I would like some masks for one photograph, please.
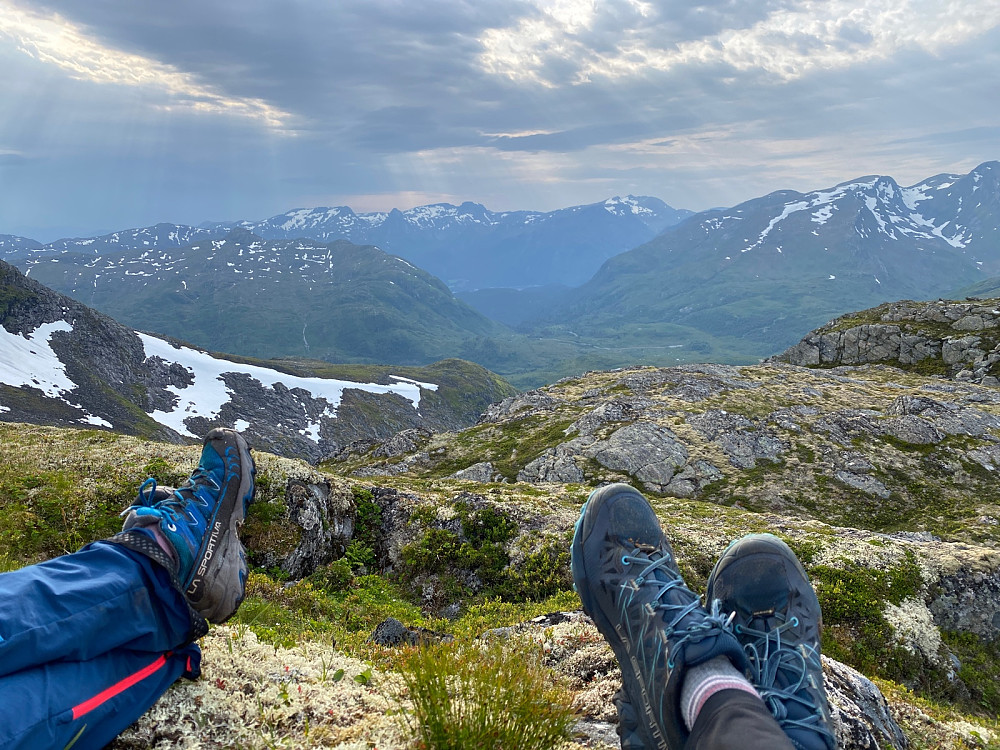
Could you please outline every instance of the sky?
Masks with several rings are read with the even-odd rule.
[[[266,218],[295,208],[346,205],[360,212],[471,200],[495,210],[552,210],[628,194],[657,196],[676,208],[699,210],[738,203],[782,188],[809,192],[869,174],[886,174],[907,186],[941,172],[965,173],[984,161],[1000,159],[1000,0],[665,0],[170,0],[0,0],[0,232],[45,241],[155,224]]]

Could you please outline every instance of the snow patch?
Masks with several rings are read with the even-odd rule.
[[[782,221],[792,214],[810,207],[809,201],[800,201],[785,205],[781,214],[771,219],[767,227],[763,230],[754,244],[740,251],[746,252],[760,246],[773,229]]]
[[[51,336],[59,331],[72,332],[73,328],[68,322],[62,320],[43,324],[26,336],[10,333],[0,325],[0,382],[15,387],[31,387],[41,390],[47,397],[59,399],[83,412],[82,408],[65,397],[78,386],[68,377],[64,366],[50,346]],[[112,424],[101,418],[90,415],[84,411],[84,416],[78,421],[112,428]],[[4,411],[11,410],[5,406]]]
[[[72,326],[65,321],[41,324],[34,332],[25,336],[13,334],[0,326],[0,346],[4,354],[0,360],[0,382],[15,387],[29,386],[40,389],[49,397],[60,398],[63,394],[76,388],[76,384],[72,382],[66,374],[65,367],[51,348],[50,341],[52,334],[61,331],[73,331]]]
[[[152,419],[187,436],[198,437],[188,430],[184,421],[192,417],[204,417],[210,420],[217,419],[222,407],[230,401],[231,393],[221,377],[228,373],[245,373],[265,387],[273,388],[278,382],[290,390],[300,388],[310,393],[313,398],[324,400],[329,404],[321,416],[334,418],[345,390],[354,389],[379,394],[394,393],[410,401],[414,409],[419,409],[422,388],[436,391],[437,385],[392,376],[404,382],[391,384],[363,383],[341,380],[292,376],[262,367],[250,365],[237,365],[228,361],[215,358],[203,352],[186,347],[176,348],[161,339],[145,334],[138,334],[143,343],[146,357],[158,357],[169,363],[178,363],[193,375],[193,385],[182,387],[168,386],[167,390],[178,396],[176,405],[170,411],[156,411],[149,414]],[[316,422],[307,429],[308,437],[318,441],[320,423]]]

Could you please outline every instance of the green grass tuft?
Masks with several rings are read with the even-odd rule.
[[[568,738],[575,715],[566,694],[553,684],[552,675],[542,666],[538,651],[512,648],[497,639],[485,645],[468,644],[432,646],[416,650],[402,665],[402,676],[412,708],[402,714],[415,747],[420,750],[465,750],[470,747],[485,750],[549,750]]]

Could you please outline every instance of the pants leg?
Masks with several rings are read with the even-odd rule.
[[[84,547],[78,552],[0,575],[0,676],[59,659],[86,660],[116,648],[125,648],[139,651],[162,652],[176,648],[189,640],[192,624],[186,600],[171,584],[168,572],[145,556],[112,542],[100,541]]]
[[[13,673],[0,678],[0,750],[37,750],[41,748],[65,748],[71,743],[73,750],[99,750],[148,710],[181,675],[194,678],[199,673],[200,651],[192,644],[175,651],[157,655],[149,652],[118,649],[85,661],[58,661]]]
[[[100,747],[144,713],[163,691],[185,671],[195,675],[201,655],[191,641],[202,634],[204,622],[198,623],[167,569],[143,554],[118,543],[103,541],[90,544],[75,553],[0,575],[0,748],[63,747],[84,729],[73,748]]]
[[[723,690],[713,695],[701,709],[684,750],[794,750],[793,745],[760,698],[739,690]]]

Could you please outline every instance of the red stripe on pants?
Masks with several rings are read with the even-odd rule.
[[[111,686],[84,702],[73,708],[73,719],[77,719],[95,709],[104,703],[157,671],[165,665],[170,653],[162,655],[145,667]]]

